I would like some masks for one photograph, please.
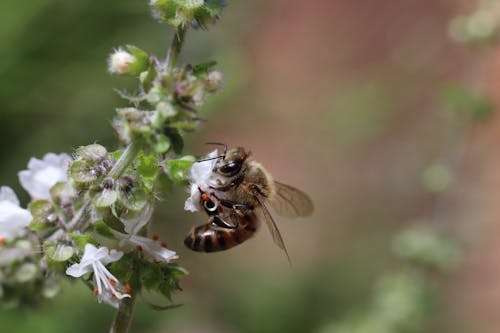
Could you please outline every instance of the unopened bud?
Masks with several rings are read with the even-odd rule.
[[[130,73],[130,67],[132,63],[136,60],[134,56],[130,53],[120,48],[113,52],[110,56],[108,60],[108,68],[109,72],[113,74],[117,74],[121,75]]]
[[[224,83],[224,78],[222,72],[218,70],[213,70],[208,74],[207,79],[207,90],[210,92],[214,92],[222,88],[222,87]]]

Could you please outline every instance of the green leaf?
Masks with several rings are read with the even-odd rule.
[[[187,155],[181,158],[182,159],[177,159],[169,160],[166,165],[167,169],[167,173],[172,180],[177,183],[183,183],[185,180],[185,176],[194,162],[195,160],[194,156]]]
[[[191,132],[195,130],[198,126],[198,122],[192,121],[178,121],[170,123],[170,127],[173,128],[187,132]]]
[[[138,156],[137,161],[136,170],[138,174],[143,177],[151,179],[155,178],[158,173],[159,168],[159,164],[156,155],[142,153]]]
[[[116,239],[110,227],[103,221],[98,221],[94,223],[94,229],[97,234],[103,236],[107,238]]]
[[[219,0],[205,0],[204,6],[194,9],[194,17],[199,26],[206,28],[208,24],[216,21],[220,15],[224,6],[225,6],[225,1]]]
[[[162,134],[156,136],[156,141],[153,148],[155,152],[160,154],[164,153],[168,151],[171,145],[170,140],[168,137]]]
[[[198,77],[202,76],[206,76],[210,70],[214,68],[217,64],[217,62],[215,61],[211,61],[209,62],[201,63],[194,66],[192,70],[193,75],[197,76]]]
[[[139,78],[143,88],[144,92],[148,93],[151,89],[153,86],[154,79],[156,78],[158,73],[157,72],[155,67],[151,64],[148,70],[145,71],[141,73]]]
[[[83,252],[86,244],[92,244],[97,246],[98,244],[92,237],[91,235],[87,234],[80,234],[70,233],[69,236],[74,242],[76,246],[79,250]]]
[[[159,265],[155,264],[145,261],[141,262],[140,279],[141,280],[144,288],[154,290],[158,289],[164,277],[161,269]]]
[[[127,253],[122,256],[118,261],[111,264],[109,268],[110,272],[120,281],[123,283],[127,283],[130,282],[134,268],[134,253],[130,252],[132,253]]]
[[[165,130],[165,134],[170,140],[173,149],[176,154],[178,155],[182,154],[182,153],[184,146],[184,141],[178,129],[171,127],[167,127]]]
[[[120,149],[109,153],[109,155],[112,159],[117,160],[120,158],[123,153],[123,150]]]
[[[126,47],[129,52],[134,56],[135,60],[135,61],[129,64],[129,74],[135,76],[149,69],[149,57],[147,53],[141,49],[135,46],[131,45],[127,45]]]

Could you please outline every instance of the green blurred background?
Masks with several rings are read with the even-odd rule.
[[[448,141],[462,141],[463,131],[456,134],[438,100],[442,86],[466,78],[471,55],[448,40],[448,22],[460,10],[458,1],[436,0],[404,1],[293,0],[230,2],[219,23],[208,31],[190,31],[181,59],[190,63],[216,60],[226,77],[225,91],[211,99],[201,112],[208,120],[195,134],[188,137],[186,152],[201,156],[208,148],[202,143],[213,140],[248,147],[276,178],[307,191],[317,206],[313,217],[299,222],[280,218],[278,222],[294,264],[291,268],[264,228],[256,238],[228,252],[206,255],[188,251],[181,242],[191,226],[205,222],[203,216],[183,212],[184,188],[175,188],[160,204],[154,218],[154,229],[178,252],[190,275],[181,281],[184,291],[174,297],[184,307],[164,312],[153,311],[145,300],[139,303],[132,332],[233,332],[252,333],[355,332],[338,328],[343,323],[362,322],[356,332],[384,332],[383,315],[400,316],[406,324],[395,328],[395,332],[474,332],[474,326],[457,318],[458,310],[446,310],[446,295],[460,291],[441,288],[449,276],[436,278],[430,296],[419,293],[420,275],[407,272],[379,279],[403,265],[391,255],[391,242],[397,233],[418,219],[427,219],[436,198],[421,182],[426,167],[455,149]],[[15,1],[0,1],[0,133],[1,149],[0,183],[13,187],[25,203],[28,199],[18,184],[17,172],[25,168],[29,158],[50,152],[70,152],[76,147],[94,142],[117,149],[117,140],[110,125],[116,107],[125,105],[112,88],[134,89],[135,80],[108,75],[106,59],[114,47],[131,43],[157,55],[164,55],[173,31],[152,19],[146,1],[49,0]],[[68,284],[54,301],[48,301],[37,308],[7,309],[0,310],[1,332],[107,332],[114,310],[98,303],[83,284]],[[452,213],[456,221],[465,208],[453,206]],[[378,295],[391,306],[379,312]],[[441,294],[441,303],[432,299]]]

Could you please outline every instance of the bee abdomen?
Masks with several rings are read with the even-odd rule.
[[[229,249],[245,241],[253,236],[256,230],[256,225],[241,225],[234,229],[228,229],[215,227],[210,223],[198,226],[192,229],[185,239],[184,244],[193,251],[214,252],[221,251]]]

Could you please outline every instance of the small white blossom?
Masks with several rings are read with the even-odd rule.
[[[218,152],[216,149],[201,159],[210,159],[205,161],[193,163],[188,177],[190,184],[190,197],[185,202],[184,210],[194,212],[200,210],[200,189],[207,192],[210,191],[211,187],[217,186],[221,177],[213,173],[213,169],[218,160],[219,159],[214,158],[218,156]]]
[[[3,247],[1,248],[0,249],[0,267],[8,266],[9,265],[13,263],[13,262],[20,261],[32,254],[33,254],[33,250],[24,248],[13,247],[11,248],[7,247]]]
[[[118,309],[119,305],[119,300],[111,294],[109,293],[104,293],[100,299],[100,301],[105,303],[111,306],[116,309]]]
[[[136,60],[134,56],[130,53],[120,48],[118,48],[111,54],[108,60],[108,69],[110,73],[115,74],[127,74],[130,69],[130,64]]]
[[[22,236],[26,232],[26,228],[32,220],[32,216],[29,211],[20,207],[18,198],[14,192],[10,187],[4,186],[0,188],[0,240],[10,240],[14,238]]]
[[[123,256],[123,252],[117,251],[113,249],[111,251],[106,247],[97,248],[91,244],[86,244],[84,254],[80,262],[67,268],[66,274],[75,277],[79,277],[92,272],[94,275],[95,293],[98,297],[99,302],[109,300],[110,297],[121,299],[126,297],[130,297],[130,295],[124,292],[120,292],[119,290],[124,291],[125,289],[111,273],[106,269],[105,265],[119,260]],[[106,302],[112,305],[110,302]]]
[[[119,245],[123,250],[128,251],[137,250],[143,253],[145,257],[151,259],[156,262],[163,262],[167,263],[173,260],[178,259],[177,253],[166,248],[166,243],[160,242],[157,238],[153,239],[136,235],[134,234],[130,235],[124,234],[113,230],[113,234],[120,239]]]
[[[22,186],[30,195],[34,199],[50,199],[50,188],[58,182],[68,180],[68,176],[67,171],[72,158],[68,155],[63,153],[58,155],[53,153],[48,153],[40,160],[36,158],[31,158],[28,164],[28,170],[23,170],[18,173],[19,179]]]
[[[207,88],[208,90],[213,92],[218,90],[221,89],[224,84],[224,78],[222,72],[218,70],[213,70],[208,74],[207,79],[207,84],[208,82]]]
[[[134,235],[140,232],[141,229],[148,223],[152,216],[154,209],[152,202],[148,202],[144,208],[136,215],[130,218],[120,217],[120,219],[124,226],[125,232],[130,235]]]

